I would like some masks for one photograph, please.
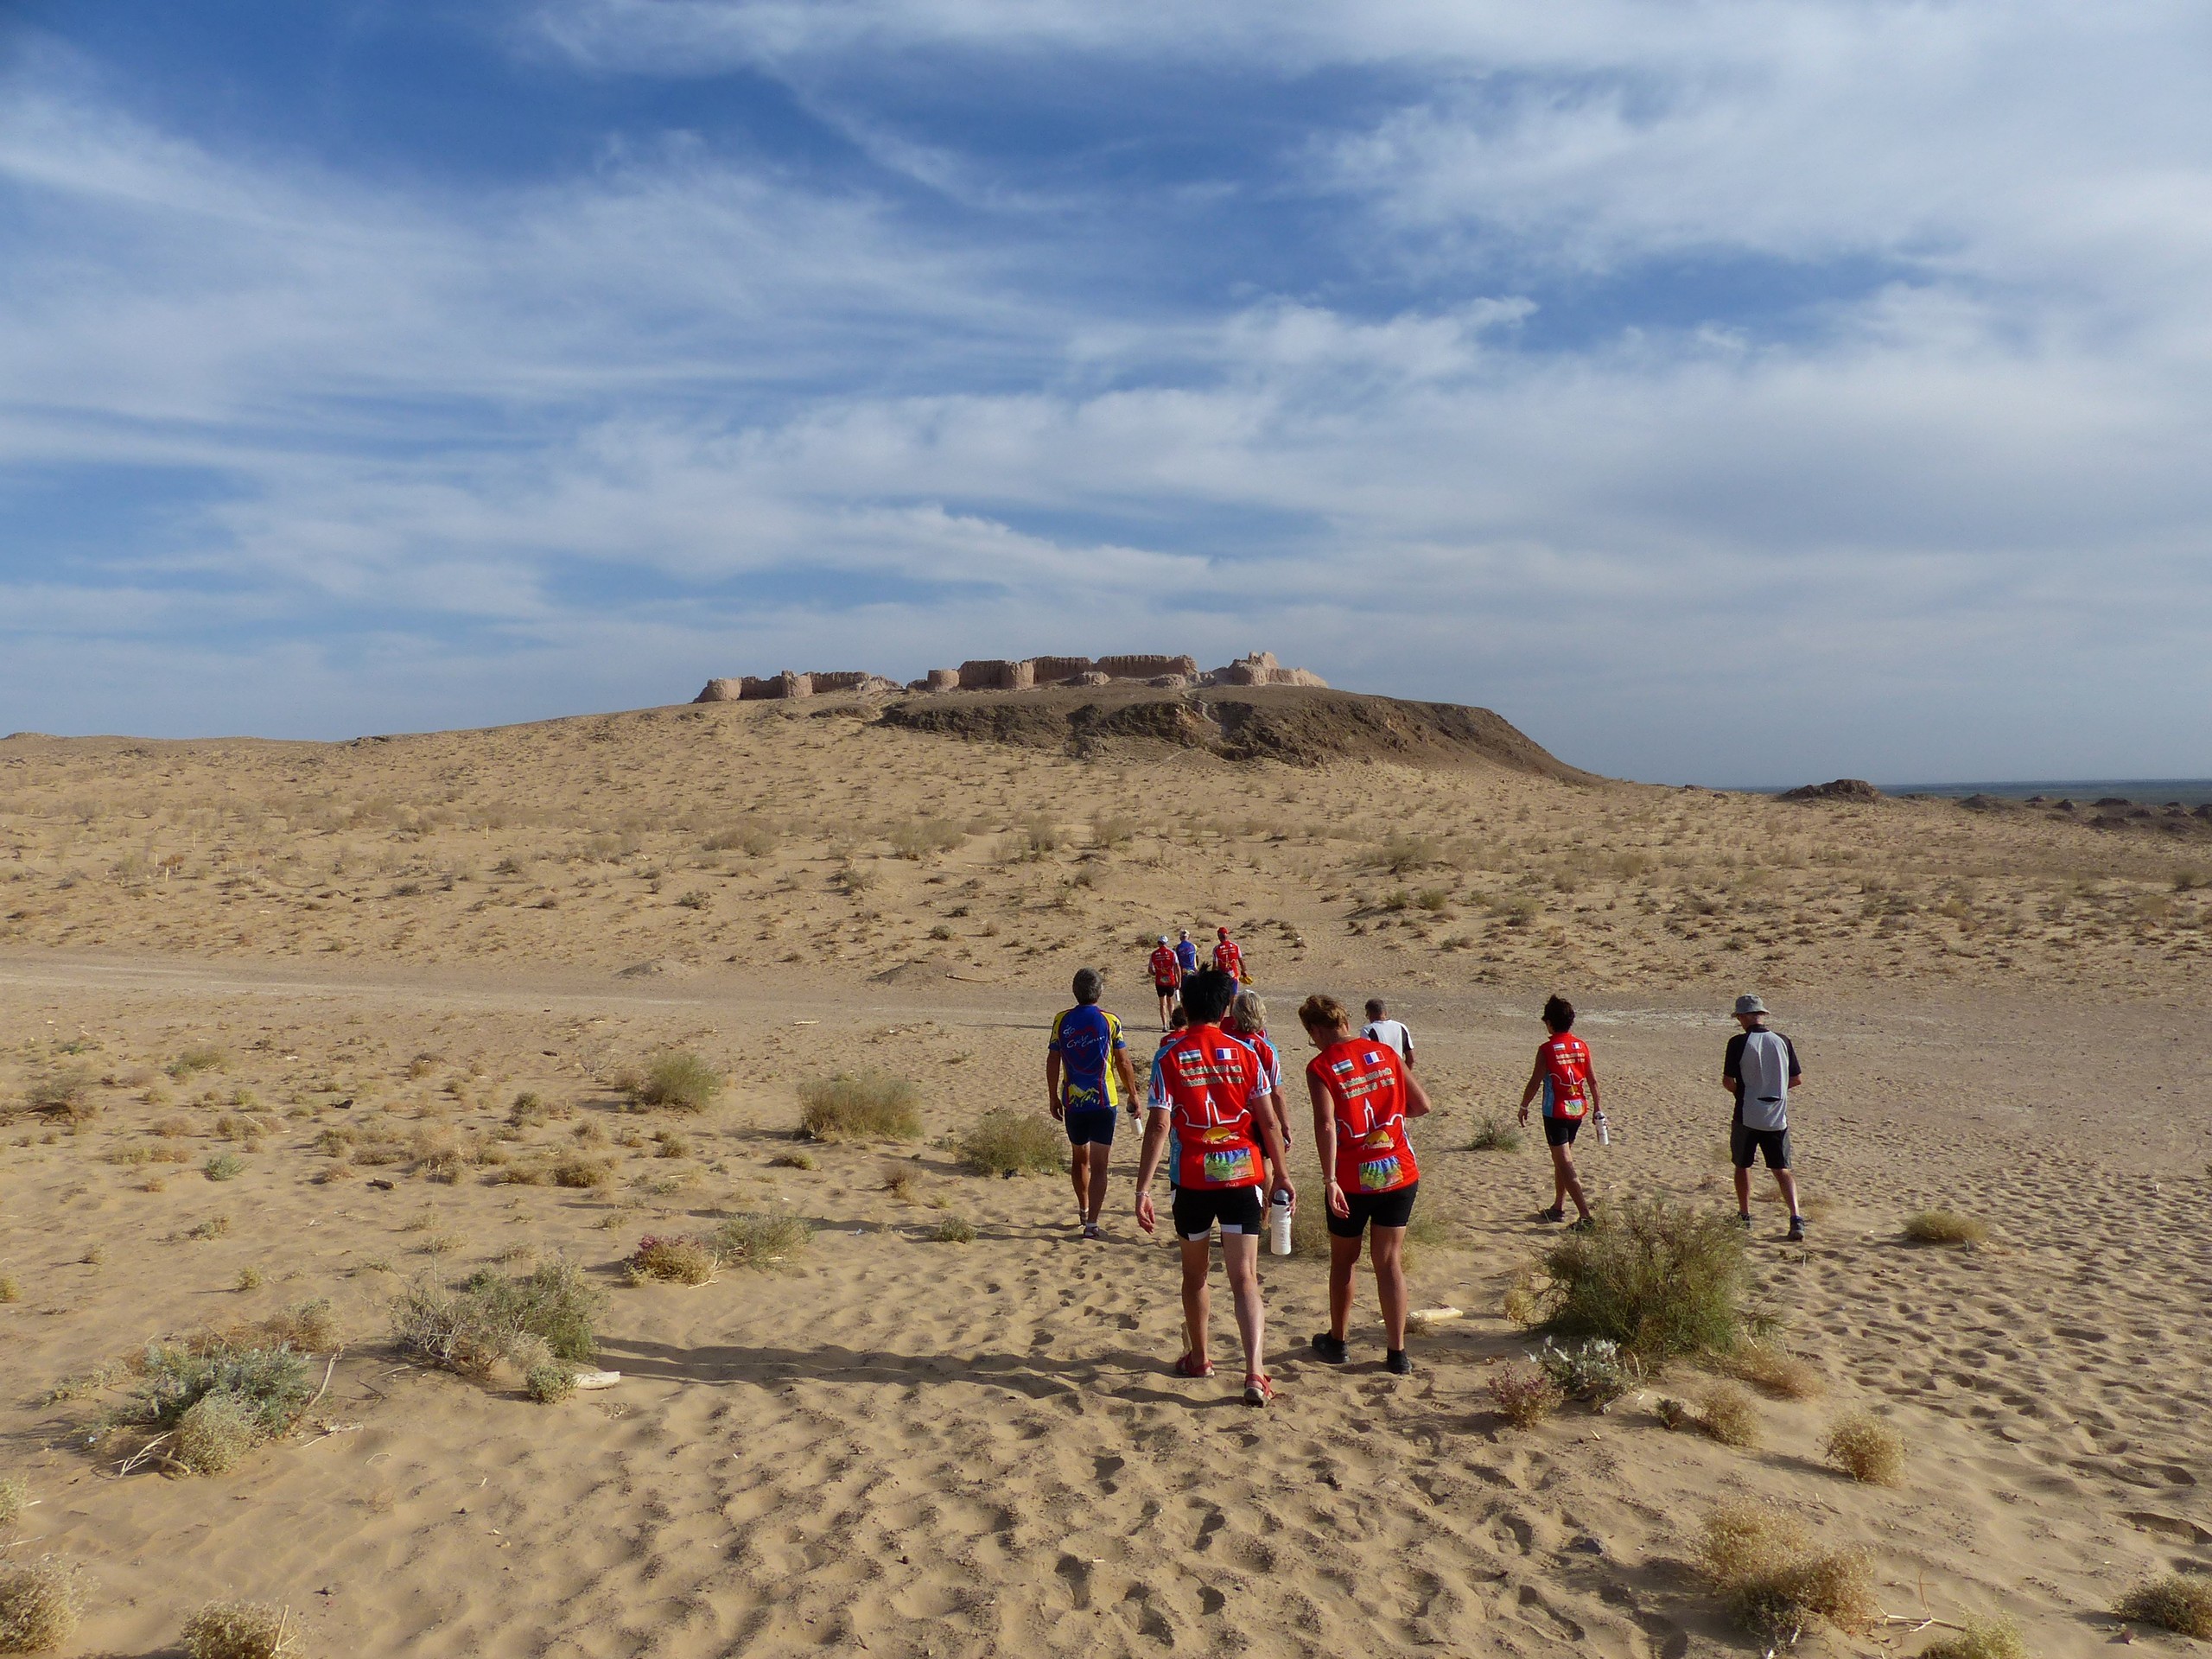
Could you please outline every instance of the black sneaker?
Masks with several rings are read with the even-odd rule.
[[[1738,1226],[1745,1231],[1751,1230],[1753,1225],[1753,1219],[1750,1212],[1740,1212],[1737,1219]]]
[[[1386,1350],[1385,1367],[1391,1374],[1402,1376],[1413,1374],[1414,1369],[1407,1351],[1403,1349]]]
[[[1805,1221],[1802,1216],[1792,1216],[1786,1238],[1788,1242],[1802,1242],[1806,1239]]]
[[[1564,1206],[1555,1206],[1551,1208],[1539,1211],[1536,1218],[1540,1221],[1554,1224],[1563,1222],[1565,1218]]]
[[[1330,1364],[1344,1364],[1348,1359],[1348,1347],[1346,1342],[1325,1332],[1313,1335],[1311,1340],[1311,1345],[1319,1357]]]

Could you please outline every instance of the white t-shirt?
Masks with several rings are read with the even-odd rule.
[[[1397,1052],[1402,1060],[1409,1060],[1412,1053],[1412,1043],[1409,1028],[1402,1022],[1391,1018],[1370,1022],[1363,1028],[1361,1035],[1366,1039],[1384,1044]]]

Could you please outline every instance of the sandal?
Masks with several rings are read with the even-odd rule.
[[[1246,1377],[1243,1397],[1244,1404],[1251,1407],[1263,1408],[1274,1402],[1276,1397],[1270,1378],[1264,1374],[1249,1374]]]
[[[1210,1377],[1214,1375],[1214,1366],[1210,1361],[1198,1365],[1192,1353],[1186,1352],[1175,1362],[1174,1374],[1182,1377],[1194,1379]]]

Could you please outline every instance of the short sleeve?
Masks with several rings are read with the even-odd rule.
[[[1048,1052],[1059,1054],[1063,1050],[1063,1028],[1066,1016],[1065,1012],[1055,1018],[1048,1044]]]
[[[1732,1081],[1740,1078],[1741,1058],[1746,1040],[1746,1035],[1740,1033],[1729,1039],[1725,1057],[1723,1074],[1724,1077]]]
[[[1121,1025],[1117,1017],[1109,1014],[1107,1018],[1112,1049],[1116,1051],[1126,1050],[1127,1046]]]
[[[1792,1042],[1785,1036],[1783,1040],[1787,1055],[1787,1075],[1793,1077],[1801,1075],[1801,1067]]]

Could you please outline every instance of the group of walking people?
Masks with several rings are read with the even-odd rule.
[[[1120,1020],[1100,1007],[1103,976],[1089,967],[1074,976],[1075,1004],[1054,1020],[1046,1062],[1049,1108],[1071,1142],[1071,1173],[1084,1237],[1099,1240],[1111,1146],[1121,1111],[1145,1121],[1135,1199],[1135,1222],[1148,1236],[1159,1226],[1152,1186],[1163,1165],[1169,1173],[1171,1222],[1179,1245],[1185,1339],[1174,1372],[1192,1379],[1214,1376],[1210,1344],[1211,1240],[1217,1231],[1243,1353],[1244,1402],[1264,1408],[1276,1395],[1264,1364],[1265,1311],[1257,1268],[1261,1242],[1272,1214],[1285,1229],[1299,1195],[1289,1162],[1295,1135],[1283,1096],[1281,1059],[1267,1029],[1267,1010],[1224,927],[1211,966],[1188,968],[1163,935],[1150,965],[1162,999],[1162,1032],[1141,1094]],[[1419,1192],[1420,1169],[1406,1126],[1433,1109],[1414,1071],[1412,1034],[1376,999],[1360,1028],[1337,998],[1316,993],[1296,1009],[1310,1048],[1305,1078],[1330,1245],[1329,1328],[1311,1337],[1313,1354],[1329,1364],[1347,1363],[1355,1271],[1364,1245],[1377,1285],[1388,1372],[1409,1376],[1403,1245]],[[1790,1240],[1806,1236],[1790,1162],[1786,1099],[1802,1078],[1793,1045],[1767,1027],[1764,1003],[1743,995],[1733,1009],[1742,1030],[1728,1045],[1720,1079],[1736,1100],[1731,1143],[1740,1224],[1750,1227],[1750,1166],[1763,1155],[1790,1211]],[[1539,1097],[1553,1170],[1553,1202],[1537,1219],[1563,1224],[1571,1201],[1578,1229],[1595,1224],[1572,1152],[1583,1122],[1605,1124],[1594,1064],[1567,1000],[1553,995],[1541,1014],[1546,1031],[1520,1103],[1524,1125]],[[1163,983],[1161,954],[1175,957],[1176,973]]]

